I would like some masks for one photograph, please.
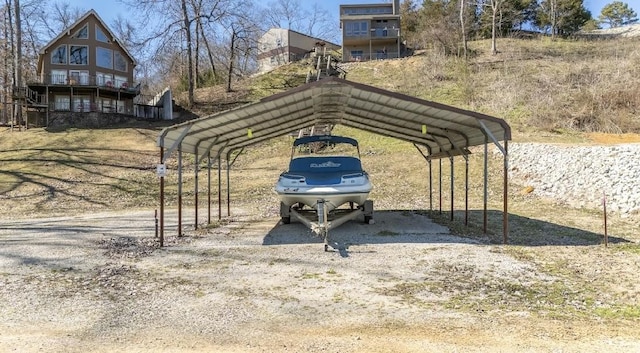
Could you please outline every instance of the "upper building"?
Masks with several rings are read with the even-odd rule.
[[[49,116],[49,112],[61,111],[72,112],[94,112],[134,114],[133,98],[140,94],[139,87],[133,83],[133,73],[137,62],[111,31],[94,10],[90,10],[73,24],[44,46],[39,53],[37,68],[37,79],[27,83],[27,99],[31,107],[38,107]]]
[[[281,65],[296,61],[308,56],[317,49],[331,51],[340,49],[339,45],[306,35],[292,30],[280,28],[273,28],[269,30],[260,38],[258,46],[259,51],[258,56],[259,72],[267,72]]]
[[[358,4],[340,5],[340,24],[342,31],[342,61],[363,61],[390,58],[397,58],[402,56],[404,48],[401,41],[400,32],[400,0],[394,0],[390,3]]]

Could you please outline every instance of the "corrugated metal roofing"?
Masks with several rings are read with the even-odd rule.
[[[339,124],[407,141],[426,147],[430,155],[439,157],[463,154],[467,147],[484,144],[488,140],[494,142],[511,139],[510,127],[504,120],[486,115],[416,98],[339,78],[330,77],[289,90],[237,108],[165,128],[158,137],[158,146],[166,148],[169,155],[181,143],[183,151],[201,156],[211,152],[211,156],[225,158],[227,152],[291,133],[318,124]]]

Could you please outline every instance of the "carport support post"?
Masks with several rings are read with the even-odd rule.
[[[430,213],[432,212],[433,208],[432,203],[433,205],[432,188],[432,163],[431,159],[428,160],[429,172],[429,205]]]
[[[506,244],[508,243],[508,234],[509,230],[508,223],[508,140],[505,132],[504,145],[504,167],[503,190],[504,193],[503,198],[503,243]]]
[[[211,224],[211,154],[209,151],[207,156],[208,158],[207,167],[208,165],[207,174],[208,195],[207,201],[208,199],[207,205],[208,215],[207,220],[207,224]]]
[[[442,160],[441,158],[437,159],[439,160],[439,214],[443,213],[442,212]]]
[[[450,188],[451,198],[451,211],[450,220],[453,221],[454,219],[454,158],[455,157],[451,156],[449,157],[450,161],[451,182]]]
[[[468,180],[469,164],[468,155],[464,154],[463,154],[463,156],[465,160],[465,226],[468,226],[468,191],[469,189],[468,184]]]
[[[161,175],[160,178],[160,230],[159,234],[160,238],[160,247],[163,247],[164,237],[164,176]],[[160,150],[160,163],[162,164],[163,163],[164,155],[164,149],[161,145]]]
[[[199,167],[198,158],[198,153],[197,148],[194,153],[194,208],[194,229],[197,230],[198,228],[198,171]]]
[[[181,143],[178,147],[178,237],[182,237],[182,148]]]
[[[219,156],[218,156],[217,160],[218,166],[218,220],[221,220],[222,216],[221,205],[222,200],[221,187],[221,160]]]
[[[484,234],[487,234],[488,222],[488,215],[487,211],[488,207],[488,140],[485,134],[484,155],[484,179],[483,202],[483,230]]]
[[[227,171],[226,169],[227,188],[227,217],[231,216],[230,215],[230,163],[229,159],[230,153],[227,157],[226,162]]]

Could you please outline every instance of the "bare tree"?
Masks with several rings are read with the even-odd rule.
[[[465,21],[464,22],[465,16],[465,2],[464,0],[460,0],[460,21],[462,38],[463,48],[464,57],[467,58],[467,50],[468,50],[466,34]]]
[[[314,2],[310,10],[305,9],[302,5],[301,0],[275,0],[267,3],[267,8],[262,11],[264,15],[264,25],[268,28],[263,28],[263,30],[274,27],[279,28],[285,28],[299,32],[310,36],[332,41],[337,41],[340,32],[335,30],[339,26],[338,21],[329,11],[321,6],[318,2]]]
[[[12,69],[12,51],[11,46],[13,43],[10,35],[13,31],[11,23],[11,8],[7,1],[7,5],[3,6],[3,32],[4,36],[3,41],[3,47],[4,51],[3,56],[3,95],[2,99],[3,105],[3,123],[9,123],[9,114],[10,110],[8,105],[11,92],[10,89],[12,81],[11,77]]]
[[[191,107],[193,106],[195,101],[194,94],[194,90],[195,82],[193,74],[193,65],[191,31],[191,25],[192,21],[187,10],[186,0],[181,0],[182,13],[183,17],[184,25],[183,29],[185,33],[186,37],[187,53],[187,58],[188,66],[187,64],[188,76],[188,106]]]
[[[286,27],[287,29],[299,31],[301,27],[301,23],[304,13],[300,0],[275,0],[268,3],[268,7],[269,11],[265,11],[266,18],[270,27]]]
[[[53,38],[59,34],[63,30],[67,28],[81,17],[84,11],[77,7],[73,7],[67,3],[58,1],[50,4],[50,6],[41,6],[38,15],[38,21],[37,25],[47,30],[46,33],[42,34],[49,38]]]
[[[492,32],[491,49],[491,53],[495,56],[498,52],[496,43],[497,39],[496,20],[498,11],[500,11],[502,3],[502,0],[490,0],[490,4],[492,11]]]
[[[21,28],[19,17],[20,8],[19,7],[19,0],[12,4],[11,0],[6,0],[8,24],[10,28],[9,35],[10,48],[12,52],[13,61],[12,70],[12,81],[11,79],[12,87],[13,97],[17,96],[16,89],[21,86],[21,70],[18,69],[21,61]],[[21,124],[21,109],[12,100],[13,106],[13,115],[11,121],[12,128],[14,123]],[[14,6],[15,15],[12,15],[12,6]],[[19,25],[14,26],[14,22]]]
[[[257,16],[254,12],[257,8],[252,7],[251,1],[247,1],[230,11],[228,16],[225,17],[221,23],[221,27],[226,36],[223,40],[228,44],[225,50],[224,66],[227,68],[227,91],[231,93],[233,79],[243,75],[257,65],[252,65],[255,61],[258,39],[261,33],[260,26],[254,21]]]

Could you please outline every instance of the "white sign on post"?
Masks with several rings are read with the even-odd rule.
[[[165,177],[166,175],[166,165],[164,164],[157,164],[157,173],[158,177]]]

